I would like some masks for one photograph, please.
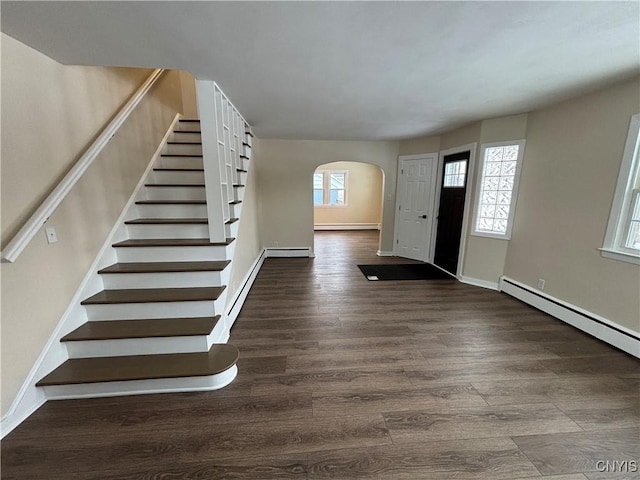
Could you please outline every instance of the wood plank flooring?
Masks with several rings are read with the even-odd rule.
[[[232,331],[230,341],[240,349],[239,375],[229,387],[216,392],[153,395],[49,402],[2,441],[2,479],[14,479],[346,479],[536,479],[556,480],[639,479],[639,472],[600,472],[596,461],[640,461],[640,362],[633,358],[503,294],[453,282],[428,281],[368,282],[357,268],[358,263],[394,263],[406,260],[376,257],[377,232],[321,232],[316,235],[316,259],[267,259]]]

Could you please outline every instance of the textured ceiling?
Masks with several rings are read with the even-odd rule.
[[[189,70],[198,78],[216,80],[261,137],[300,139],[396,139],[440,132],[478,119],[523,112],[639,73],[639,2],[169,2],[2,2],[2,31],[65,64],[160,67]]]

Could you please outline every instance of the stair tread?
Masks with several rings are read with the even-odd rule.
[[[142,338],[209,335],[221,317],[219,315],[212,317],[178,318],[123,320],[91,321],[87,322],[63,337],[61,341],[65,342],[71,341],[106,340],[113,339]]]
[[[197,301],[207,301],[216,300],[224,290],[225,286],[218,287],[176,288],[133,289],[124,289],[104,290],[82,301],[81,305],[119,304],[130,303],[182,302]]]
[[[220,271],[225,269],[231,261],[224,260],[222,261],[206,261],[184,262],[141,262],[117,263],[102,269],[98,273],[102,274],[125,273],[142,273],[165,272],[203,272]]]
[[[184,119],[179,119],[179,122],[195,122],[199,123],[200,121],[200,119],[186,119],[182,118]]]
[[[173,153],[175,154],[161,154],[161,157],[203,157],[203,155],[201,154],[179,154]]]
[[[225,220],[225,224],[231,224],[236,222],[240,219],[238,218],[229,218],[226,222]]]
[[[236,168],[236,171],[239,172],[244,173],[248,173],[248,171],[244,169]]]
[[[227,238],[225,242],[212,242],[207,238],[193,238],[185,239],[179,238],[177,239],[129,239],[113,244],[114,247],[170,247],[177,246],[192,247],[225,246],[231,244],[236,238]]]
[[[206,200],[143,200],[134,202],[137,204],[144,205],[187,205],[206,205]]]
[[[149,225],[158,224],[208,224],[208,218],[139,218],[136,219],[125,221],[125,224],[130,224],[134,225],[139,224],[151,224]]]
[[[240,200],[235,200],[228,203],[231,205],[235,205],[240,204],[243,202]]]
[[[245,159],[249,160],[249,157],[244,155],[240,155],[239,157],[243,159]]]
[[[233,187],[236,188],[245,187],[245,185],[243,184],[233,184]]]
[[[39,381],[36,386],[44,386],[105,382],[187,377],[214,375],[225,371],[233,366],[237,361],[239,354],[237,347],[229,344],[214,344],[208,352],[173,354],[147,355],[72,359],[66,361],[59,367]]]
[[[153,171],[160,171],[181,172],[186,172],[184,171],[193,172],[204,172],[204,168],[168,168],[160,167],[158,168],[154,168]]]
[[[190,145],[201,145],[202,143],[203,142],[198,142],[180,141],[168,141],[167,144],[174,145],[179,145],[183,144]]]
[[[192,187],[203,188],[206,186],[203,184],[180,184],[176,183],[168,184],[163,184],[155,183],[153,184],[145,184],[145,187]]]

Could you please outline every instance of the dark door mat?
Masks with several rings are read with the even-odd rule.
[[[377,264],[373,265],[357,265],[367,279],[371,281],[402,280],[453,280],[455,277],[430,264]]]

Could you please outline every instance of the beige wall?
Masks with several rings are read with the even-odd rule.
[[[437,135],[433,136],[427,136],[410,139],[402,140],[399,145],[399,155],[412,155],[438,152],[440,149],[440,136]]]
[[[262,251],[262,243],[260,235],[260,216],[257,187],[259,182],[257,177],[258,173],[257,164],[260,158],[260,141],[254,138],[252,145],[251,165],[248,171],[244,194],[237,238],[232,266],[228,297],[228,302],[242,285],[241,283],[256,259]]]
[[[262,239],[264,246],[297,247],[313,247],[313,223],[312,174],[319,165],[337,161],[351,161],[369,163],[379,166],[384,171],[384,189],[383,226],[381,234],[381,251],[393,251],[393,232],[398,142],[302,141],[280,140],[261,140],[258,167]]]
[[[505,275],[536,288],[539,277],[546,280],[545,292],[551,295],[593,312],[636,331],[640,331],[640,271],[639,266],[602,257],[596,248],[602,247],[629,124],[629,118],[640,110],[640,80],[636,79],[529,114],[525,152],[512,237],[506,256]]]
[[[182,112],[185,119],[195,119],[199,118],[197,96],[195,79],[189,72],[183,71],[179,71],[182,101]]]
[[[380,168],[370,164],[350,162],[335,162],[320,166],[317,171],[324,170],[347,171],[346,200],[346,206],[314,206],[314,221],[315,225],[328,224],[377,224],[381,223],[383,174]]]
[[[2,370],[2,415],[6,413],[17,392],[71,300],[177,111],[181,109],[179,74],[172,72],[163,77],[137,108],[46,223],[56,227],[59,243],[46,244],[44,232],[39,232],[14,264],[2,264],[1,346]],[[64,66],[7,36],[2,34],[2,179],[2,240],[7,241],[81,154],[98,132],[148,75],[149,70]]]

